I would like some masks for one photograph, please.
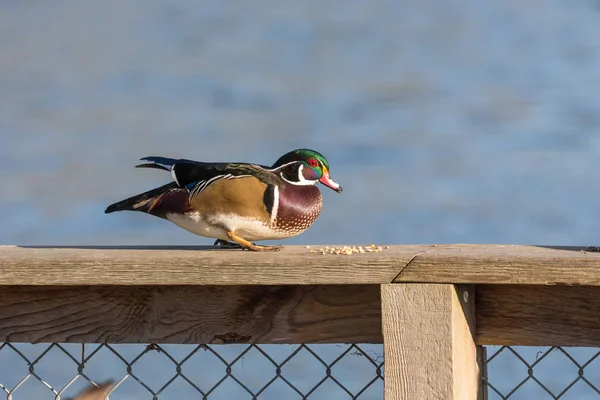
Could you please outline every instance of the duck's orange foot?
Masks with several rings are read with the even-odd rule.
[[[282,249],[282,246],[269,246],[257,245],[251,242],[236,235],[234,232],[228,231],[227,234],[228,238],[236,243],[244,249],[252,251],[278,251]]]

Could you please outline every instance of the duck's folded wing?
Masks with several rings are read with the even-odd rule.
[[[270,171],[259,165],[242,163],[182,163],[173,165],[172,173],[174,178],[180,187],[187,188],[191,196],[196,195],[213,183],[220,180],[233,179],[251,176],[255,177],[266,184],[273,184],[277,182],[278,177],[273,175]]]
[[[212,183],[222,179],[233,179],[241,177],[253,176],[267,184],[273,184],[278,183],[279,177],[275,175],[266,167],[254,164],[244,163],[222,163],[202,162],[185,159],[176,159],[164,157],[157,157],[153,156],[140,159],[148,162],[136,166],[143,168],[152,168],[170,171],[174,181],[179,187],[187,189],[191,195],[196,194],[203,190]]]

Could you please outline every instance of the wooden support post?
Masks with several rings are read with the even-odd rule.
[[[381,286],[382,308],[382,321],[384,341],[385,365],[385,400],[437,399],[476,400],[479,395],[480,374],[475,341],[475,302],[473,286],[457,286],[450,284],[386,284]]]

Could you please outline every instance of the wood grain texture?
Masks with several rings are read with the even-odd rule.
[[[527,284],[554,285],[579,285],[600,286],[600,253],[586,252],[574,247],[554,248],[531,246],[493,245],[412,245],[408,246],[395,246],[378,253],[347,255],[320,255],[309,251],[323,246],[312,246],[310,250],[302,246],[287,246],[279,253],[255,253],[246,251],[214,249],[210,247],[84,247],[75,248],[0,246],[0,285],[170,285],[271,285],[294,284],[383,284],[393,282]]]
[[[465,283],[516,284],[562,285],[600,285],[600,252],[584,252],[582,247],[553,247],[502,245],[452,245],[450,246],[438,246],[417,256],[408,264],[394,281],[399,282]]]
[[[479,395],[479,383],[481,382],[480,365],[480,360],[478,357],[477,347],[475,343],[476,331],[475,286],[471,285],[456,285],[450,295],[452,303],[451,317],[452,331],[453,391],[453,399],[476,400]]]
[[[390,284],[381,287],[385,364],[385,400],[442,399],[468,400],[477,399],[479,379],[476,350],[472,333],[474,329],[468,325],[473,319],[474,298],[470,298],[473,292],[473,288],[461,288],[457,291],[453,285],[419,284]],[[470,293],[464,302],[464,291]]]
[[[537,286],[517,285],[478,285],[476,289],[477,329],[477,343],[481,345],[572,346],[600,346],[600,287]]]
[[[0,285],[218,285],[271,285],[294,284],[374,284],[389,283],[414,255],[432,246],[400,246],[377,253],[350,255],[325,255],[310,253],[311,249],[323,247],[318,245],[308,249],[303,246],[287,246],[279,253],[259,253],[237,250],[215,249],[211,247],[137,247],[52,248],[0,246]]]
[[[0,341],[25,342],[124,343],[369,343],[382,343],[380,293],[379,285],[344,285],[326,286],[297,285],[293,286],[164,286],[160,287],[144,286],[126,287],[118,286],[70,287],[7,286],[0,289]]]

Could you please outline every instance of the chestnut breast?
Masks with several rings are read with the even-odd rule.
[[[313,185],[304,186],[287,184],[279,186],[279,199],[276,219],[274,220],[275,229],[279,231],[283,231],[292,235],[301,233],[313,224],[320,214],[322,207],[322,197],[318,188]]]

